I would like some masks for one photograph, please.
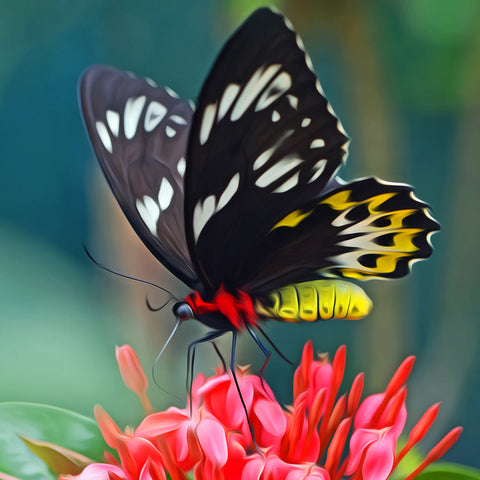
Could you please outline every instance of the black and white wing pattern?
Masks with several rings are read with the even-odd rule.
[[[223,48],[202,89],[193,121],[188,147],[185,198],[186,234],[191,256],[200,278],[208,292],[213,293],[223,284],[233,290],[242,284],[242,268],[251,253],[251,247],[263,240],[274,225],[288,213],[318,196],[346,157],[347,137],[326,99],[301,40],[287,19],[269,9],[263,8],[254,12],[235,33]],[[250,258],[252,262],[259,261],[256,255]]]
[[[80,101],[86,127],[93,147],[112,190],[126,216],[141,239],[154,255],[175,275],[192,288],[198,288],[198,279],[189,255],[184,228],[184,177],[186,169],[186,151],[193,111],[189,103],[180,99],[169,89],[157,87],[151,80],[139,78],[108,66],[93,66],[84,73],[80,82]]]

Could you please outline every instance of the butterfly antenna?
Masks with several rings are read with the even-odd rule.
[[[149,285],[150,285],[159,289],[169,294],[175,300],[179,301],[181,300],[176,298],[170,291],[163,287],[159,285],[152,282],[127,275],[116,271],[99,262],[94,258],[85,245],[83,245],[84,250],[89,258],[95,265],[104,270],[117,276]]]
[[[180,318],[177,318],[177,320],[172,331],[160,351],[157,355],[154,361],[152,368],[152,377],[155,384],[160,390],[176,398],[181,401],[183,400],[176,395],[162,387],[157,380],[156,374],[155,372],[157,364],[160,358],[176,332],[180,324]]]
[[[293,362],[288,359],[278,348],[261,327],[257,325],[256,327],[271,346],[278,355],[291,366],[293,366]]]
[[[157,312],[161,310],[171,301],[176,299],[173,297],[168,298],[161,306],[157,307],[153,307],[150,303],[150,302],[147,295],[145,298],[146,304],[148,309],[153,312]]]

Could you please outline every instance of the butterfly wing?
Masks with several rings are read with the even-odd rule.
[[[397,278],[406,275],[415,261],[429,257],[433,251],[429,239],[432,233],[439,230],[439,225],[429,214],[427,205],[418,199],[409,185],[385,182],[375,178],[366,178],[342,185],[326,192],[320,197],[292,211],[278,222],[264,238],[250,253],[250,260],[242,265],[241,280],[247,289],[256,293],[267,292],[288,284],[320,277],[341,277],[357,280],[366,280],[374,278]]]
[[[246,262],[251,247],[262,240],[273,226],[291,210],[318,196],[346,156],[347,137],[324,96],[301,40],[284,17],[265,7],[253,13],[224,46],[202,89],[189,138],[185,201],[186,231],[191,255],[204,285],[213,293],[222,285],[234,289],[241,285],[240,267]]]
[[[150,250],[174,275],[193,288],[197,287],[198,279],[189,255],[184,228],[184,175],[186,167],[186,149],[193,111],[188,103],[177,98],[172,91],[155,86],[151,80],[142,79],[107,66],[93,66],[84,73],[80,82],[80,102],[85,123],[92,145],[109,184],[127,218],[141,239]]]

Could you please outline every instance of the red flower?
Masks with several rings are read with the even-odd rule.
[[[282,408],[265,382],[257,376],[249,374],[246,368],[239,368],[237,377],[244,404],[230,375],[221,371],[206,380],[201,374],[193,383],[191,412],[173,407],[147,416],[135,431],[123,433],[103,410],[96,408],[96,418],[107,444],[118,452],[120,465],[112,457],[109,464],[91,464],[76,478],[82,480],[165,480],[167,471],[172,480],[184,480],[192,476],[197,480],[338,480],[344,478],[355,480],[386,480],[408,451],[423,438],[435,419],[439,408],[438,404],[431,407],[412,430],[403,449],[397,452],[397,440],[403,430],[407,416],[405,384],[414,363],[414,357],[409,357],[401,364],[384,392],[366,397],[360,404],[363,387],[363,373],[356,376],[349,391],[337,397],[343,379],[346,357],[345,346],[340,347],[330,363],[325,355],[314,361],[311,342],[306,342],[301,363],[294,375],[294,403],[290,408]],[[411,480],[427,466],[442,456],[456,441],[462,429],[457,427],[444,437],[417,468],[404,480]],[[251,429],[256,440],[251,439]]]

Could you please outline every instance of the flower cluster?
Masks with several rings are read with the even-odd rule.
[[[293,406],[282,408],[262,378],[249,374],[246,368],[237,369],[237,377],[243,403],[231,375],[221,371],[207,379],[200,374],[194,381],[189,409],[172,408],[148,415],[134,431],[129,429],[124,433],[99,406],[94,413],[107,444],[117,452],[120,463],[109,453],[105,464],[90,464],[76,477],[62,476],[61,480],[72,478],[81,480],[165,480],[168,476],[173,480],[182,480],[193,477],[197,480],[335,480],[345,478],[356,480],[386,480],[408,451],[423,438],[435,419],[439,408],[437,404],[428,409],[412,430],[404,447],[397,451],[397,441],[403,430],[407,416],[405,383],[413,366],[414,358],[410,356],[400,365],[384,392],[368,396],[361,402],[364,374],[357,375],[347,393],[337,396],[345,373],[346,347],[340,347],[330,363],[325,355],[314,360],[312,344],[308,342],[304,348],[302,360],[294,375]],[[145,396],[145,381],[138,369],[139,362],[129,346],[116,352],[122,375],[129,387]],[[457,427],[445,436],[406,479],[411,480],[429,464],[441,457],[456,441],[462,430]],[[137,382],[126,379],[136,376],[141,379]]]

